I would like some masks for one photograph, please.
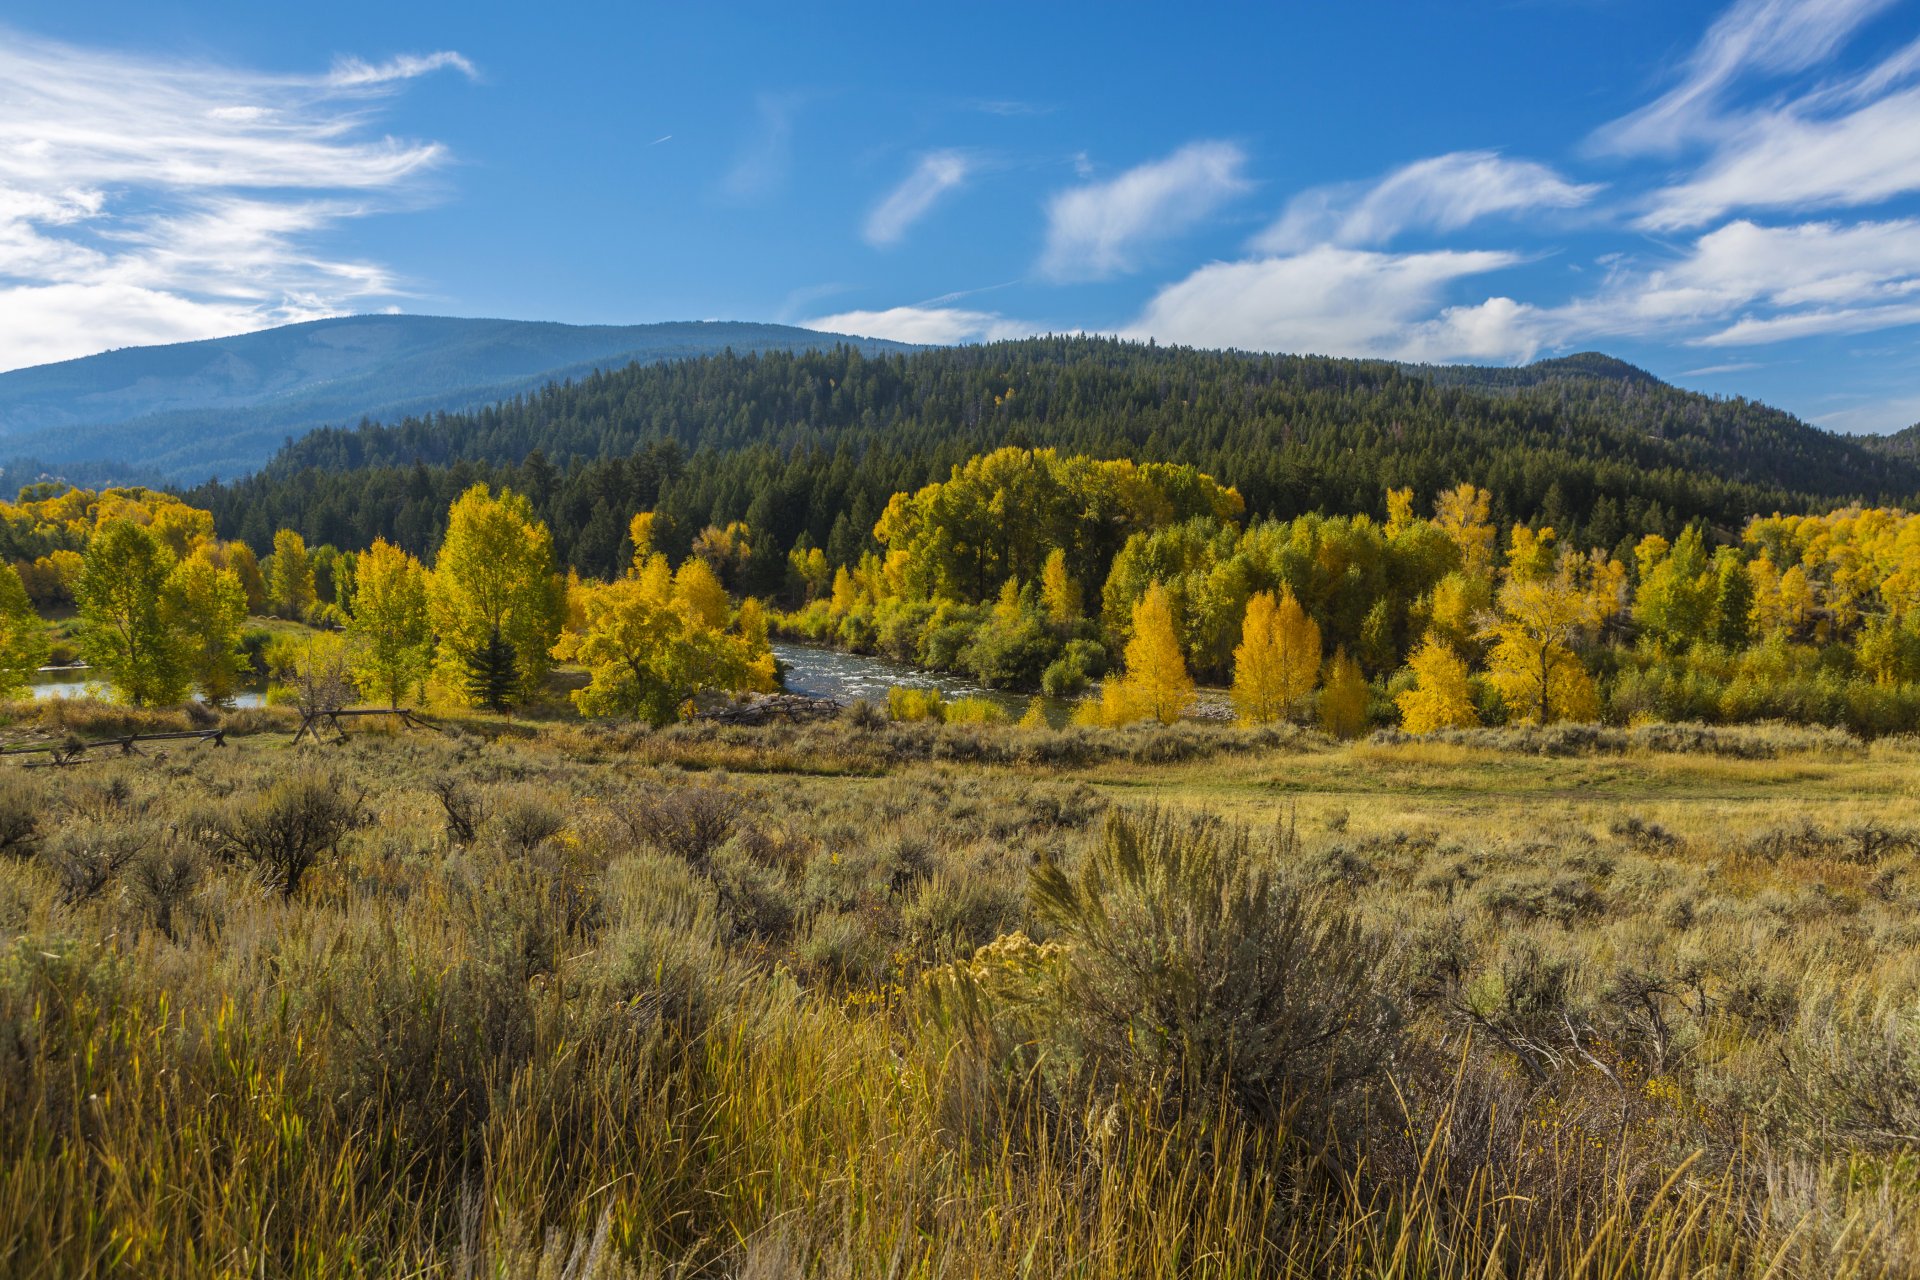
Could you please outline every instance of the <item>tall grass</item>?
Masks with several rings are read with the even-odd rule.
[[[1114,808],[1070,778],[1041,782],[910,760],[885,779],[688,774],[676,765],[555,734],[534,740],[392,738],[292,751],[256,738],[216,754],[122,761],[11,778],[4,805],[40,815],[28,836],[0,851],[0,1257],[9,1276],[1431,1276],[1872,1276],[1906,1274],[1920,1245],[1920,1039],[1914,1027],[1917,843],[1735,830],[1711,845],[1641,822],[1581,831],[1300,835]],[[58,860],[124,832],[129,854],[90,892],[72,893]],[[303,832],[297,884],[234,833]]]

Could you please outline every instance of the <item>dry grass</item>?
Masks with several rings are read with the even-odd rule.
[[[572,727],[494,736],[481,720],[449,734],[373,735],[296,751],[262,733],[215,750],[4,774],[0,859],[0,1252],[8,1275],[1015,1276],[1874,1276],[1911,1274],[1920,1232],[1920,767],[1910,746],[1803,739],[1682,756],[1645,742],[1566,755],[1489,742],[1356,744],[1205,728],[1085,737],[993,726],[835,725],[631,734]],[[340,793],[358,800],[355,818],[306,843],[297,888],[231,839]],[[1152,802],[1169,837],[1114,844],[1109,819]],[[1359,979],[1372,1003],[1363,1041],[1343,1019]],[[1038,900],[1028,893],[1034,866],[1059,868]],[[463,822],[434,790],[451,779]]]

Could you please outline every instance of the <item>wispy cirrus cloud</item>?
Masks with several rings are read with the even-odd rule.
[[[1676,84],[1652,102],[1598,130],[1590,142],[1595,149],[1607,154],[1629,155],[1669,153],[1689,143],[1723,136],[1728,128],[1727,98],[1734,85],[1746,75],[1796,73],[1825,63],[1864,22],[1892,6],[1898,0],[1738,0],[1715,21],[1685,63]]]
[[[474,71],[459,54],[441,53],[377,64],[341,61],[328,73],[302,78],[205,64],[137,58],[8,34],[0,43],[0,357],[9,368],[85,354],[110,346],[188,340],[332,314],[397,290],[394,274],[381,264],[336,256],[315,248],[321,234],[354,217],[398,206],[447,155],[440,144],[369,135],[375,105],[406,80],[446,68]]]
[[[964,185],[974,167],[966,153],[955,150],[939,150],[921,156],[913,171],[871,211],[864,226],[864,239],[874,247],[889,247],[900,242],[914,223],[920,220],[944,197]]]
[[[1206,141],[1188,144],[1167,157],[1132,168],[1107,181],[1090,183],[1057,194],[1049,202],[1046,246],[1039,265],[1041,274],[1057,281],[1101,279],[1136,269],[1140,252],[1149,244],[1179,235],[1213,213],[1220,205],[1252,188],[1244,173],[1247,158],[1241,148],[1228,142]]]
[[[1536,211],[1573,209],[1587,203],[1603,189],[1601,185],[1573,183],[1548,166],[1483,150],[1450,153],[1407,164],[1375,182],[1316,188],[1293,198],[1282,217],[1254,240],[1254,249],[1274,253],[1296,252],[1320,244],[1380,246],[1411,229],[1455,231],[1488,217]]]

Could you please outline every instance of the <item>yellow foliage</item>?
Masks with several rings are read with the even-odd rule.
[[[1430,634],[1411,656],[1408,664],[1416,678],[1416,686],[1397,695],[1396,703],[1401,713],[1403,730],[1410,733],[1423,734],[1443,729],[1472,727],[1480,722],[1473,703],[1466,664],[1445,640]]]
[[[1234,654],[1232,698],[1243,723],[1267,724],[1285,717],[1315,687],[1323,654],[1319,628],[1299,604],[1290,588],[1283,587],[1278,601],[1270,592],[1259,592],[1249,598],[1242,625],[1242,639]]]
[[[1049,554],[1043,565],[1041,579],[1043,602],[1050,622],[1059,627],[1069,626],[1080,619],[1083,606],[1080,585],[1069,576],[1064,549],[1056,547]]]
[[[1434,523],[1453,541],[1461,556],[1463,571],[1469,575],[1489,574],[1493,567],[1495,531],[1490,519],[1491,494],[1464,482],[1456,488],[1442,493],[1436,498]]]
[[[1169,596],[1156,581],[1132,610],[1132,633],[1124,652],[1124,675],[1118,680],[1109,680],[1103,688],[1103,703],[1110,689],[1118,686],[1117,696],[1125,706],[1125,718],[1118,723],[1150,718],[1169,724],[1176,722],[1193,699],[1195,685],[1187,669],[1175,627]]]
[[[1338,650],[1328,665],[1325,683],[1320,696],[1319,717],[1322,728],[1332,736],[1344,739],[1358,737],[1366,728],[1370,698],[1370,690],[1358,663],[1347,656],[1344,650]]]

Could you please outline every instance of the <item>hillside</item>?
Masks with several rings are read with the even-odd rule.
[[[195,492],[230,535],[258,540],[287,525],[318,541],[360,546],[377,534],[428,551],[453,492],[481,478],[532,493],[563,557],[584,572],[607,572],[620,558],[626,512],[659,509],[682,540],[711,521],[745,519],[754,527],[760,571],[776,581],[787,549],[803,533],[839,561],[857,553],[889,495],[945,475],[956,462],[1003,444],[1043,445],[1104,456],[1192,462],[1241,490],[1253,515],[1382,511],[1386,487],[1410,484],[1424,496],[1466,479],[1492,490],[1501,519],[1540,518],[1581,541],[1610,547],[1644,531],[1673,532],[1693,518],[1732,530],[1754,511],[1828,506],[1854,498],[1903,502],[1920,491],[1920,463],[1893,460],[1761,404],[1686,393],[1603,357],[1578,357],[1511,371],[1411,370],[1382,362],[1209,352],[1088,338],[1050,338],[868,358],[856,350],[725,355],[599,374],[473,412],[415,417],[389,427],[319,430],[288,446],[253,480]]]
[[[259,466],[287,440],[317,426],[478,407],[541,385],[608,369],[732,350],[798,350],[844,341],[870,352],[907,349],[892,342],[825,335],[788,326],[726,322],[693,322],[624,326],[579,326],[541,322],[377,314],[325,320],[198,342],[117,350],[75,360],[0,373],[0,455],[33,458],[50,467],[103,461],[189,483],[217,474],[245,473]]]

